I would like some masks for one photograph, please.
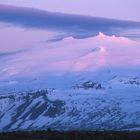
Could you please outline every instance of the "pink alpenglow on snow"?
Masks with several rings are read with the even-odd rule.
[[[61,75],[66,73],[89,72],[96,71],[103,68],[114,67],[135,67],[140,66],[140,56],[139,58],[140,50],[140,42],[134,41],[123,37],[109,36],[102,34],[104,33],[99,33],[99,35],[95,37],[85,38],[87,39],[82,39],[66,38],[58,42],[42,42],[42,38],[34,41],[32,41],[32,45],[24,51],[18,52],[11,55],[6,59],[4,63],[1,63],[1,67],[0,76],[4,80],[4,74],[6,79],[12,76],[23,76],[47,74],[52,73],[56,75]],[[21,41],[21,47],[24,48],[24,43],[23,45]],[[30,38],[34,38],[34,33],[31,37],[30,33]],[[18,36],[19,40],[23,37]],[[15,51],[15,48],[12,49]],[[27,34],[28,37],[28,31]]]

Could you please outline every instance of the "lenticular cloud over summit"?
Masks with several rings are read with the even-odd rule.
[[[81,38],[93,36],[97,36],[99,32],[101,32],[108,35],[113,35],[122,36],[120,35],[127,36],[126,31],[132,30],[135,29],[140,29],[140,23],[138,22],[126,21],[120,20],[110,19],[95,17],[86,16],[74,15],[70,15],[57,13],[53,13],[41,10],[33,9],[34,8],[17,7],[4,5],[0,5],[0,20],[1,22],[5,22],[15,26],[18,26],[26,28],[30,28],[48,30],[46,29],[52,30],[56,30],[60,32],[65,32],[68,36],[70,35],[76,38]],[[134,35],[129,33],[129,37],[134,37]],[[136,37],[140,35],[135,34]]]

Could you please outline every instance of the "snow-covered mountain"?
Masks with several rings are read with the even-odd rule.
[[[140,62],[139,56],[140,52],[140,42],[128,39],[123,37],[109,36],[99,33],[99,35],[95,37],[88,38],[82,39],[74,39],[73,37],[69,37],[57,42],[51,42],[44,43],[40,46],[28,48],[26,51],[23,51],[12,54],[1,56],[0,62],[1,66],[0,75],[0,91],[3,93],[7,93],[16,91],[35,90],[40,89],[51,88],[66,89],[72,86],[81,80],[95,79],[95,83],[97,81],[105,83],[113,77],[116,76],[125,77],[135,77],[139,76],[140,66],[139,68]]]
[[[83,83],[79,83],[70,89],[64,90],[53,89],[33,91],[21,93],[16,93],[4,95],[0,96],[0,131],[23,130],[44,130],[48,128],[51,128],[55,130],[140,130],[140,77],[129,78],[113,77],[106,85],[89,81]]]
[[[0,131],[43,129],[51,128],[61,130],[140,130],[140,40],[140,22],[135,22],[118,20],[84,16],[55,13],[28,8],[0,5]]]

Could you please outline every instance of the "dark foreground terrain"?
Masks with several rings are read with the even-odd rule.
[[[40,131],[22,132],[6,132],[0,133],[0,140],[140,140],[140,131],[134,132],[116,132],[112,131],[104,132],[105,131],[99,132],[78,132],[74,131],[68,132],[63,132],[53,131],[53,132],[49,130],[50,131]]]

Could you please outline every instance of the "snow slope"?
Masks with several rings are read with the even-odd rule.
[[[127,78],[114,77],[114,79],[110,80],[107,85],[101,85],[105,88],[97,88],[89,86],[93,81],[89,81],[88,87],[86,86],[74,88],[67,90],[52,89],[48,90],[33,91],[21,93],[15,93],[7,95],[0,95],[0,131],[23,130],[37,130],[51,128],[55,130],[139,130],[140,128],[140,79],[137,78],[136,83],[129,83],[132,79]]]
[[[140,22],[135,22],[118,20],[83,16],[54,13],[28,8],[0,5],[0,131],[43,129],[50,127],[53,129],[64,130],[140,130],[140,57]]]
[[[5,93],[10,91],[12,92],[16,90],[20,91],[40,89],[43,88],[69,88],[82,79],[87,79],[91,76],[95,81],[106,82],[110,79],[115,76],[140,76],[139,72],[140,70],[140,56],[139,58],[140,50],[140,42],[128,39],[123,37],[107,36],[100,32],[98,36],[84,39],[75,39],[71,37],[62,40],[58,42],[50,42],[44,43],[40,46],[32,47],[25,51],[22,51],[14,54],[1,57],[0,62],[1,67],[0,70],[0,91]]]

